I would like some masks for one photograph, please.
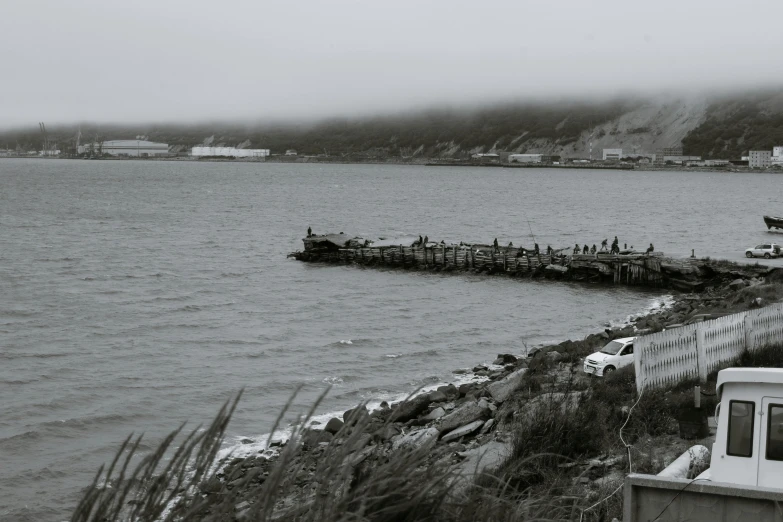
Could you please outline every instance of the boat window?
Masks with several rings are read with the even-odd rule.
[[[768,414],[767,444],[766,447],[766,459],[769,460],[783,461],[783,405],[779,404],[770,404]]]
[[[752,457],[755,406],[755,402],[743,401],[730,401],[729,406],[728,440],[727,443],[727,454],[731,456],[748,457]]]

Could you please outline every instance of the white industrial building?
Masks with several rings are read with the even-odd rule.
[[[749,151],[749,168],[763,168],[771,166],[772,162],[772,151]]]
[[[777,146],[773,147],[773,151],[771,159],[771,165],[776,166],[783,166],[783,146]]]
[[[509,163],[541,163],[543,155],[541,154],[510,154],[508,158]]]
[[[619,161],[622,157],[623,151],[620,147],[620,149],[603,149],[603,160],[617,160]]]
[[[169,155],[169,148],[168,144],[162,143],[158,143],[145,140],[111,140],[98,143],[80,145],[77,150],[79,154],[94,153],[108,154],[114,156],[146,157],[161,156],[165,156]]]
[[[233,147],[217,147],[199,146],[192,148],[191,155],[194,157],[210,157],[214,156],[225,157],[239,157],[264,158],[270,155],[270,149],[240,149]]]

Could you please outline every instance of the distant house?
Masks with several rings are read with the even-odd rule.
[[[749,164],[750,168],[764,168],[768,167],[772,165],[772,151],[749,151]]]
[[[616,148],[612,149],[603,149],[603,161],[619,161],[622,157],[623,152],[621,148]]]

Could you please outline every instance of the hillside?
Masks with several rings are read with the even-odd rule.
[[[541,104],[508,104],[476,109],[440,109],[399,116],[370,117],[361,119],[334,119],[308,124],[260,124],[254,125],[222,124],[180,125],[81,125],[82,143],[96,139],[134,139],[138,136],[171,144],[171,152],[184,152],[196,144],[272,149],[274,155],[294,148],[299,154],[339,156],[354,158],[463,158],[477,152],[508,151],[553,154],[569,157],[588,157],[592,146],[592,158],[600,158],[602,148],[623,148],[626,154],[653,152],[660,148],[684,146],[685,153],[707,157],[738,158],[750,149],[767,149],[783,143],[783,90],[710,98],[706,96],[639,98],[625,98],[599,102],[564,102]],[[40,150],[42,140],[38,128],[0,131],[0,147],[21,150]],[[74,149],[77,126],[60,126],[49,129],[50,140],[66,153]]]
[[[771,150],[773,146],[783,145],[783,91],[741,96],[736,96],[714,101],[707,109],[705,121],[686,135],[682,142],[686,153],[712,158],[734,158],[746,155],[749,150]]]

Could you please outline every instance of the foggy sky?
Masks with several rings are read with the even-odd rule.
[[[631,89],[646,92],[763,86],[783,83],[783,0],[539,0],[467,1],[455,0],[299,0],[274,1],[136,0],[10,0],[0,12],[0,43],[4,52],[0,68],[0,127],[76,121],[112,122],[295,119],[401,111],[432,105],[493,102],[510,99],[558,95],[579,97],[607,95]]]

